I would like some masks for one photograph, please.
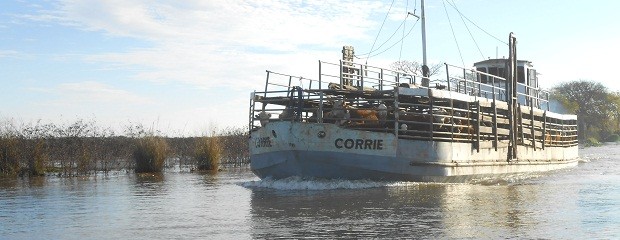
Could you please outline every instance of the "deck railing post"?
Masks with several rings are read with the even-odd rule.
[[[396,87],[394,89],[394,113],[394,130],[396,138],[397,140],[399,137],[399,129],[400,131],[399,122],[399,89],[400,88]]]
[[[319,63],[319,74],[318,78],[319,86],[319,90],[322,90],[322,64],[320,60],[318,61]]]
[[[292,95],[291,90],[292,76],[289,76],[289,78],[287,90],[287,97],[289,97],[289,93],[291,93]]]
[[[429,133],[430,137],[430,141],[433,141],[434,133],[434,122],[433,105],[434,99],[432,93],[432,91],[429,87],[428,90],[429,104],[430,122],[430,129]]]
[[[476,76],[476,81],[477,81],[476,83],[478,87],[477,92],[478,90],[478,97],[481,97],[482,96],[481,87],[481,82],[480,82],[478,77],[479,75],[479,73],[471,72],[474,73]]]
[[[254,130],[254,119],[255,107],[255,103],[254,99],[256,95],[256,91],[254,91],[251,95],[251,97],[249,109],[249,128],[250,132],[253,128]]]
[[[449,68],[447,63],[444,63],[444,64],[446,68],[446,75],[447,85],[448,91],[452,91],[451,88],[450,84],[451,80],[450,82]]]
[[[547,116],[546,118],[547,111],[544,111],[543,114],[543,124],[542,141],[542,148],[544,151],[546,144],[547,127],[546,129],[547,122]]]
[[[481,113],[480,100],[476,101],[476,141],[476,151],[479,152],[480,152],[480,135],[481,117]]]
[[[463,67],[463,77],[465,85],[464,88],[465,86],[464,93],[467,94],[468,94],[468,81],[466,75],[466,71]]]
[[[269,70],[266,70],[267,74],[265,84],[264,93],[264,97],[266,97],[268,89],[269,82],[269,78],[270,72]]]
[[[340,72],[340,89],[343,89],[344,76],[343,69],[343,64],[342,60],[339,60]]]
[[[360,88],[361,89],[357,89],[363,91],[364,89],[364,78],[363,74],[364,76],[363,70],[364,72],[364,65],[362,64],[360,64],[359,74],[360,84],[359,82]]]
[[[525,141],[523,127],[523,114],[522,110],[521,105],[520,103],[517,103],[517,119],[519,136],[521,139],[520,143],[523,145],[525,145]]]
[[[301,87],[297,86],[298,87],[293,87],[293,91],[297,90],[296,91],[298,96],[297,97],[297,103],[295,116],[295,120],[299,122],[301,122],[302,118],[302,114],[304,105],[303,98],[303,91]]]
[[[318,123],[323,123],[323,98],[323,91],[321,90],[319,90],[319,106],[317,114],[317,119]]]
[[[380,80],[379,85],[379,90],[381,90],[382,92],[383,88],[383,80],[384,82],[383,78],[384,74],[383,70],[385,69],[382,68],[380,69],[379,82]]]
[[[494,96],[492,104],[493,110],[493,119],[492,117],[493,125],[493,129],[492,129],[494,137],[493,146],[495,151],[498,151],[498,133],[497,114],[497,108],[495,98],[495,96]]]
[[[531,128],[530,133],[531,131],[532,146],[534,149],[535,152],[536,150],[536,140],[535,131],[534,124],[535,126],[534,109],[534,105],[533,100],[530,105],[531,127],[530,125]]]

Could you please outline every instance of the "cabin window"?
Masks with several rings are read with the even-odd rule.
[[[487,83],[487,76],[482,74],[478,74],[479,82],[482,83]],[[477,68],[477,71],[481,72],[485,72],[486,74],[486,68],[482,67],[478,67],[480,68]]]
[[[489,74],[497,76],[498,72],[498,68],[496,67],[490,67],[488,72]]]
[[[505,68],[498,68],[498,75],[496,76],[504,78],[506,77],[505,72]]]
[[[519,66],[517,70],[517,74],[518,80],[516,80],[520,83],[525,84],[525,75],[524,68],[523,66]]]
[[[494,76],[498,76],[498,68],[496,67],[490,67],[488,73]],[[497,82],[496,78],[495,80],[493,79],[496,77],[489,77],[489,81],[490,83]]]

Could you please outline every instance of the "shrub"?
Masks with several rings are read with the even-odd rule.
[[[587,147],[597,147],[603,145],[595,138],[591,137],[587,139],[586,140],[584,144]]]
[[[611,135],[607,137],[606,141],[609,142],[616,142],[620,141],[620,135],[616,134],[611,134]]]
[[[19,161],[18,156],[18,151],[17,138],[13,137],[6,137],[2,136],[4,137],[0,137],[0,175],[14,175],[18,173],[20,169]]]
[[[34,150],[31,157],[29,161],[29,171],[31,175],[40,176],[45,174],[46,163],[48,162],[49,157],[46,148],[45,141],[42,139],[38,139],[33,142],[34,146]]]
[[[153,136],[147,136],[142,138],[138,139],[134,152],[133,156],[136,164],[135,169],[136,173],[151,172],[161,172],[163,168],[166,159],[169,153],[169,148],[167,143],[165,139],[161,137]]]
[[[218,138],[216,137],[201,137],[196,140],[195,152],[194,156],[197,162],[197,166],[198,170],[218,170],[222,153],[222,148]]]

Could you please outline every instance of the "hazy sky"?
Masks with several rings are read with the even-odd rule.
[[[116,128],[130,123],[142,123],[169,133],[191,135],[202,133],[213,127],[247,126],[250,91],[263,88],[266,70],[317,78],[318,60],[338,61],[342,45],[353,45],[358,53],[369,52],[376,38],[375,49],[387,41],[381,49],[394,46],[382,54],[368,59],[368,64],[389,67],[390,63],[399,59],[421,61],[420,23],[406,13],[420,10],[420,2],[415,0],[379,1],[331,0],[324,1],[208,0],[111,0],[107,1],[81,0],[52,0],[36,1],[2,0],[0,4],[0,121],[32,122],[40,119],[46,122],[66,123],[80,119],[93,119],[101,125]],[[585,79],[601,82],[612,90],[620,90],[615,72],[620,54],[620,21],[618,17],[619,1],[517,0],[426,0],[428,56],[430,63],[446,62],[471,67],[473,62],[490,57],[507,56],[507,46],[470,23],[467,19],[506,43],[510,31],[518,36],[518,58],[530,60],[541,74],[540,80],[543,87],[550,88],[563,81]],[[399,41],[412,27],[412,31],[400,45]],[[450,22],[454,31],[461,53],[457,49]],[[462,18],[451,4],[455,5],[466,18]],[[404,20],[405,31],[397,29]],[[383,29],[378,33],[385,18]]]

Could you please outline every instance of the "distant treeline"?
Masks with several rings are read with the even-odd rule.
[[[600,83],[592,81],[582,80],[561,83],[552,89],[553,98],[559,100],[570,113],[578,115],[578,132],[579,138],[585,145],[596,145],[600,142],[613,142],[620,141],[620,92],[613,92]]]
[[[216,165],[226,165],[239,166],[249,163],[249,156],[247,142],[248,136],[246,128],[229,128],[211,131],[208,136],[186,137],[167,137],[159,132],[148,129],[138,124],[125,127],[123,133],[117,133],[108,128],[102,128],[93,121],[79,120],[73,123],[64,125],[37,122],[32,124],[23,124],[19,125],[11,121],[0,122],[0,175],[37,175],[52,174],[64,176],[83,175],[116,170],[136,170],[136,162],[140,163],[140,159],[134,155],[139,154],[140,145],[146,139],[158,138],[164,146],[161,150],[165,155],[164,168],[178,166],[184,169],[199,169],[205,150],[217,159]],[[205,147],[205,144],[214,146],[217,152],[213,152],[209,146]]]

